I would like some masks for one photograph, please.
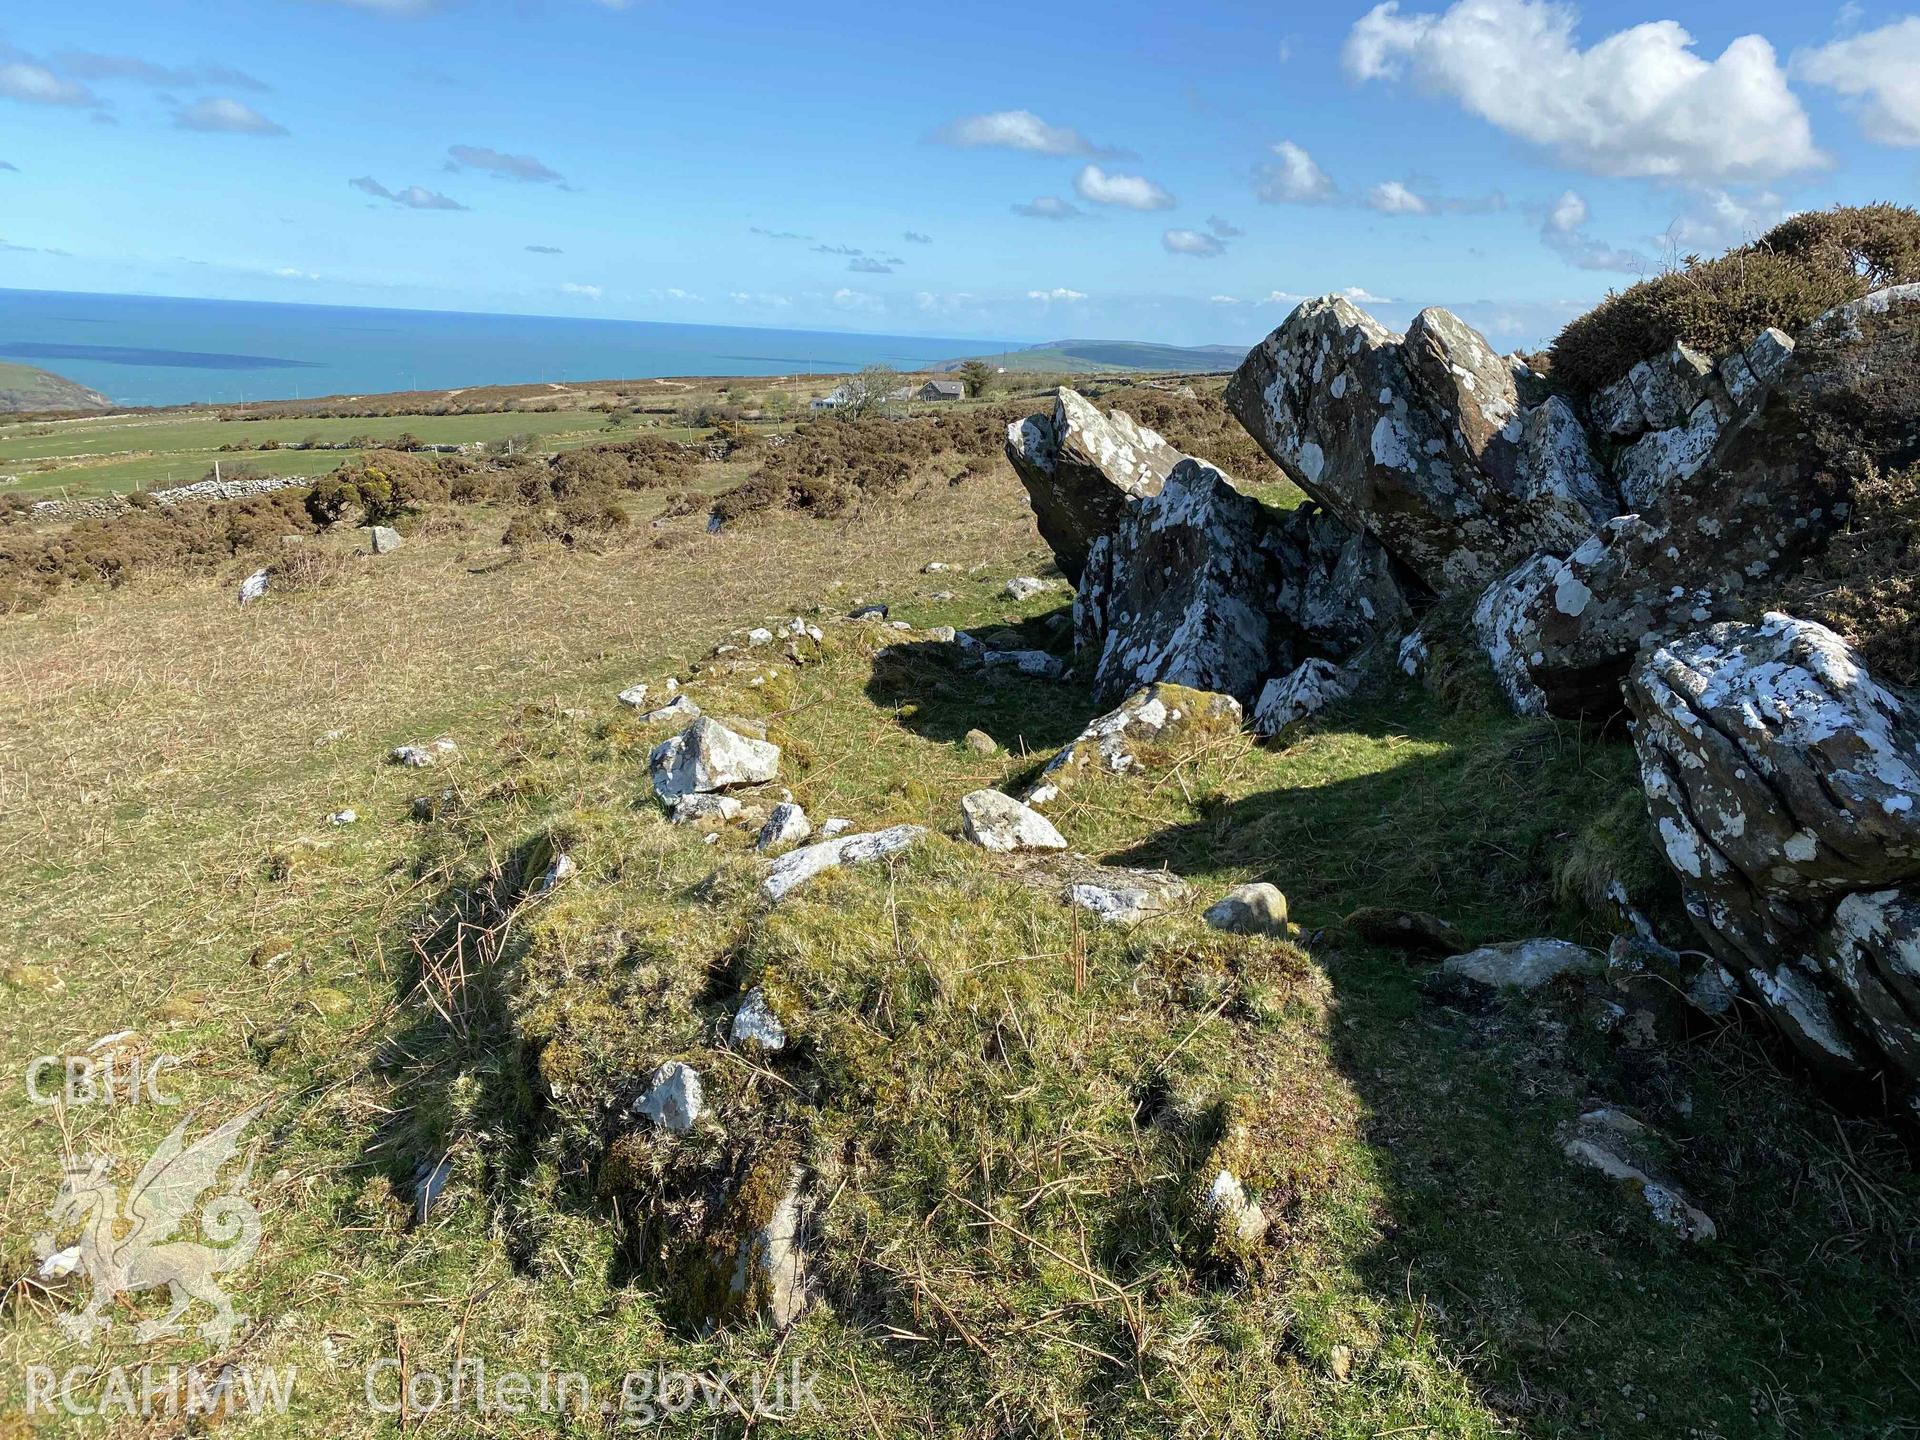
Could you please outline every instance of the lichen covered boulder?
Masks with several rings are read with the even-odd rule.
[[[1076,644],[1095,653],[1095,700],[1110,700],[1141,684],[1162,681],[1227,693],[1249,701],[1272,663],[1276,544],[1274,516],[1259,501],[1240,492],[1226,475],[1202,462],[1184,458],[1172,469],[1159,493],[1130,505],[1111,529],[1092,541],[1074,603]]]
[[[1653,649],[1635,666],[1627,685],[1645,793],[1665,854],[1682,882],[1685,903],[1728,983],[1742,990],[1808,1062],[1827,1072],[1862,1080],[1886,1068],[1914,1092],[1920,1051],[1920,949],[1914,948],[1913,910],[1899,887],[1920,878],[1920,719],[1897,695],[1874,682],[1840,638],[1821,626],[1775,612],[1756,625],[1720,624]]]
[[[1474,331],[1443,311],[1425,311],[1405,338],[1394,334],[1341,296],[1304,302],[1248,356],[1227,387],[1232,412],[1292,480],[1353,530],[1366,531],[1435,593],[1486,585],[1519,553],[1572,545],[1592,526],[1580,504],[1562,501],[1579,483],[1537,483],[1538,496],[1522,496],[1517,480],[1526,426],[1511,368]]]
[[[716,792],[737,786],[769,782],[777,776],[780,753],[778,745],[739,734],[711,717],[701,716],[683,731],[655,746],[650,757],[650,770],[655,792],[663,801],[672,802],[687,794]]]
[[[1078,585],[1092,543],[1117,525],[1130,502],[1156,494],[1183,455],[1154,431],[1117,410],[1104,414],[1073,389],[1060,387],[1052,415],[1038,414],[1008,426],[1007,454],[1027,491],[1040,533],[1052,549],[1061,572]]]

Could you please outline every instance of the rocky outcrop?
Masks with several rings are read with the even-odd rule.
[[[1040,533],[1052,549],[1062,572],[1078,585],[1092,543],[1118,524],[1130,501],[1157,494],[1174,467],[1185,457],[1155,432],[1117,409],[1105,415],[1071,388],[1060,387],[1052,415],[1037,414],[1008,427],[1007,454],[1027,490]]]
[[[1091,543],[1074,606],[1077,645],[1095,653],[1095,700],[1109,701],[1144,683],[1163,681],[1231,694],[1249,701],[1271,666],[1274,648],[1290,649],[1290,636],[1274,634],[1276,526],[1273,514],[1211,465],[1184,458],[1171,471],[1159,493],[1129,505],[1113,527]]]
[[[1423,311],[1405,337],[1395,335],[1340,296],[1307,301],[1250,354],[1228,384],[1227,400],[1235,415],[1292,480],[1350,529],[1370,534],[1429,589],[1443,593],[1489,582],[1516,556],[1535,549],[1568,549],[1587,533],[1605,499],[1579,498],[1599,484],[1597,468],[1557,412],[1535,426],[1522,403],[1515,371],[1477,333],[1443,310]]]
[[[1289,513],[1276,527],[1277,533],[1267,542],[1273,553],[1273,610],[1280,619],[1279,637],[1288,642],[1288,653],[1275,659],[1284,662],[1315,656],[1344,660],[1361,656],[1380,643],[1396,644],[1411,616],[1405,588],[1384,548],[1370,535],[1353,530],[1315,503],[1307,502]]]
[[[1627,684],[1646,789],[1670,861],[1689,882],[1715,888],[1734,879],[1748,889],[1799,899],[1818,899],[1920,875],[1920,718],[1870,678],[1838,636],[1822,626],[1772,612],[1758,625],[1724,624],[1671,640],[1637,664]]]
[[[1683,484],[1668,484],[1645,514],[1617,516],[1561,560],[1549,554],[1528,559],[1486,590],[1475,620],[1504,686],[1524,711],[1602,718],[1619,710],[1618,683],[1643,642],[1728,617],[1778,588],[1844,521],[1852,487],[1872,466],[1891,471],[1920,459],[1920,410],[1912,404],[1916,347],[1920,345],[1920,285],[1877,292],[1822,316],[1791,349],[1766,336],[1741,357],[1750,377],[1756,364],[1773,379],[1745,391],[1751,403],[1721,430],[1706,462]],[[1652,388],[1641,397],[1643,412],[1662,395]]]
[[[1920,1093],[1920,963],[1909,900],[1894,888],[1920,879],[1920,716],[1873,680],[1839,638],[1823,627],[1775,612],[1756,625],[1720,624],[1670,641],[1641,658],[1626,684],[1645,792],[1666,856],[1682,880],[1687,908],[1725,971],[1801,1053],[1823,1069],[1863,1078],[1890,1070],[1905,1091]]]

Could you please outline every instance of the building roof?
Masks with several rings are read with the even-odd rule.
[[[928,380],[926,388],[930,388],[944,394],[963,396],[965,388],[964,382],[956,380],[940,379]]]

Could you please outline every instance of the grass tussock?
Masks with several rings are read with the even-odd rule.
[[[1635,363],[1655,356],[1678,341],[1712,357],[1744,345],[1769,325],[1794,334],[1827,310],[1876,288],[1920,280],[1920,213],[1910,207],[1883,203],[1806,213],[1791,218],[1750,243],[1710,260],[1691,255],[1680,267],[1611,295],[1563,329],[1548,351],[1554,381],[1584,395],[1618,379]]]

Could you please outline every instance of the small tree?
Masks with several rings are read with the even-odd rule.
[[[859,418],[881,412],[889,399],[902,383],[898,372],[891,366],[871,365],[844,381],[841,387],[845,399],[840,409],[841,414],[850,418]]]
[[[968,397],[977,398],[987,393],[995,378],[995,369],[982,360],[969,360],[961,367],[960,374]]]

